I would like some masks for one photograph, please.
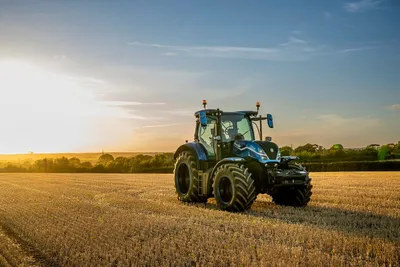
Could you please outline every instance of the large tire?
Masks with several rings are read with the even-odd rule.
[[[255,188],[254,181],[251,177],[251,173],[242,165],[240,166],[233,163],[228,163],[220,166],[216,171],[214,176],[213,191],[216,203],[219,209],[229,211],[244,211],[250,208],[257,196]]]
[[[311,199],[312,192],[311,189],[312,189],[311,178],[309,178],[306,185],[302,186],[298,186],[293,188],[287,188],[283,187],[276,191],[277,192],[272,195],[272,201],[277,204],[280,205],[284,206],[303,207],[307,206],[307,205]]]
[[[194,156],[188,151],[183,151],[179,156],[175,164],[174,171],[175,188],[179,200],[183,202],[203,202],[207,201],[207,198],[203,196],[199,196],[199,190],[198,188],[199,184],[198,171],[196,167],[196,161]]]

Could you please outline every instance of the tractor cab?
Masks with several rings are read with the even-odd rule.
[[[262,120],[268,120],[268,126],[273,129],[273,122],[272,115],[268,113],[267,117],[258,116],[260,104],[256,103],[257,111],[245,111],[227,112],[217,109],[206,109],[206,102],[204,99],[203,104],[205,109],[195,112],[195,116],[197,119],[195,135],[195,141],[201,144],[207,152],[207,156],[209,160],[220,160],[224,158],[235,156],[234,149],[236,142],[236,147],[240,146],[241,141],[256,141],[254,126],[257,128],[260,139],[262,141]],[[266,140],[271,141],[270,137]],[[259,121],[259,125],[255,124]]]
[[[215,158],[217,154],[218,144],[221,148],[222,158],[228,157],[232,156],[232,151],[233,145],[236,140],[246,140],[250,141],[255,139],[252,123],[250,118],[248,112],[222,112],[219,119],[215,110],[205,110],[203,111],[196,112],[196,117],[198,117],[197,125],[195,135],[195,140],[204,146],[210,158]]]

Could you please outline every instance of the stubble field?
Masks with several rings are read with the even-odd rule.
[[[203,204],[187,205],[178,202],[174,191],[173,176],[166,174],[0,174],[0,266],[400,266],[400,172],[350,172],[346,173],[311,173],[314,187],[312,199],[308,207],[301,209],[276,206],[267,195],[259,195],[251,210],[243,213],[230,213],[216,210],[213,199],[209,199],[205,208]]]

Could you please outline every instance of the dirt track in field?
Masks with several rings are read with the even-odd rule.
[[[259,195],[251,210],[243,213],[229,213],[217,210],[211,198],[206,206],[199,204],[189,205],[178,202],[175,194],[172,174],[0,174],[0,266],[171,266],[268,266],[400,266],[400,172],[349,172],[345,173],[312,173],[314,189],[312,199],[308,207],[301,209],[275,206],[268,195]]]

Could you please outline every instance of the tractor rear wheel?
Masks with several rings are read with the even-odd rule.
[[[313,186],[311,184],[311,179],[308,179],[308,181],[306,185],[300,187],[288,188],[280,188],[276,193],[272,195],[272,199],[274,203],[284,206],[303,207],[307,206],[307,205],[311,198],[312,192],[311,190]]]
[[[174,171],[175,184],[176,192],[180,201],[185,202],[206,202],[208,198],[199,195],[199,184],[198,171],[196,167],[196,161],[194,156],[189,151],[185,151],[180,153],[178,158],[175,164]]]
[[[255,188],[254,181],[251,177],[251,173],[242,165],[240,166],[233,163],[228,163],[220,166],[216,171],[214,177],[213,191],[216,202],[219,209],[229,211],[243,211],[249,209],[255,200],[257,196]]]

